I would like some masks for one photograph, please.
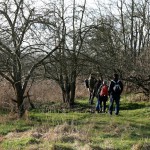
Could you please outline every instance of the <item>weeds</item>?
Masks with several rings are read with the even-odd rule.
[[[149,124],[150,108],[149,110],[150,103],[137,102],[137,103],[129,101],[126,97],[122,97],[120,115],[116,116],[114,115],[110,116],[107,113],[103,114],[91,113],[88,111],[90,108],[87,99],[77,100],[75,107],[71,110],[64,107],[65,111],[58,111],[61,107],[60,103],[53,103],[41,105],[40,110],[36,109],[28,112],[28,120],[21,120],[11,119],[7,113],[1,113],[0,122],[0,149],[9,150],[7,149],[15,150],[20,149],[27,150],[31,149],[64,150],[126,150],[150,149],[150,122]],[[49,106],[48,111],[44,111],[45,107]],[[55,111],[52,109],[55,108]]]

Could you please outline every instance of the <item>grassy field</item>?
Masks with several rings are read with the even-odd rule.
[[[117,117],[113,114],[111,117],[108,113],[90,113],[91,106],[88,105],[88,99],[76,100],[76,104],[74,108],[70,110],[65,108],[59,107],[62,105],[60,104],[51,103],[47,104],[41,104],[39,108],[28,112],[25,118],[21,120],[17,120],[14,115],[8,113],[3,111],[0,112],[0,150],[150,150],[150,102],[135,102],[131,101],[127,95],[121,98],[121,107],[120,113]],[[109,102],[106,104],[109,105]]]

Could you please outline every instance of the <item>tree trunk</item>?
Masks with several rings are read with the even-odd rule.
[[[75,69],[72,73],[72,79],[70,91],[71,92],[70,95],[71,95],[70,98],[70,107],[73,107],[75,98],[76,82],[76,71]]]
[[[75,93],[76,85],[75,80],[74,82],[72,82],[71,87],[71,91],[70,95],[71,93],[70,102],[70,107],[73,107],[75,98]]]
[[[67,82],[65,87],[66,91],[66,101],[70,106],[70,84],[68,83]]]
[[[66,94],[65,90],[62,90],[62,95],[64,104],[66,101]]]
[[[66,78],[65,83],[63,83],[59,84],[61,89],[62,93],[63,102],[66,103],[70,103],[70,85],[68,81],[68,78]]]
[[[16,98],[18,108],[18,112],[19,118],[22,118],[23,114],[24,116],[25,110],[23,102],[24,98],[24,94],[21,83],[17,83],[15,84]]]

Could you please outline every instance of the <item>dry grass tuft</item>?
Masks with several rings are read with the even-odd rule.
[[[75,141],[79,141],[83,143],[87,141],[87,136],[85,135],[81,132],[80,133],[78,132],[73,132],[75,133],[65,134],[66,135],[62,137],[61,140],[61,141],[66,142],[74,143]]]
[[[34,131],[31,130],[27,130],[29,131],[21,132],[9,132],[5,137],[5,139],[11,139],[9,140],[14,139],[19,139],[23,138],[32,137],[32,132]]]
[[[75,127],[71,125],[69,125],[66,123],[65,123],[61,125],[57,125],[54,129],[49,129],[49,131],[43,134],[42,139],[45,141],[56,141],[54,142],[59,141],[73,143],[75,143],[75,141],[83,142],[83,144],[86,140],[87,142],[88,137],[87,139],[87,135],[83,134],[83,132],[81,131],[77,131],[79,130],[75,129]]]
[[[60,141],[64,143],[72,143],[72,147],[73,147],[79,150],[93,150],[93,149],[97,150],[101,150],[101,148],[99,147],[93,147],[93,146],[89,144],[91,143],[87,144],[84,143],[88,143],[86,141],[87,138],[83,133],[73,129],[75,128],[65,123],[65,124],[57,126],[54,129],[50,128],[46,130],[47,129],[43,128],[45,129],[39,128],[32,130],[30,130],[22,132],[9,132],[6,136],[2,137],[0,137],[0,142],[4,140],[14,140],[28,138],[32,138],[40,140],[41,144],[52,142],[60,142]],[[37,147],[37,145],[34,145],[34,143],[29,147],[32,149],[36,149]],[[68,127],[69,129],[66,128]]]
[[[78,150],[102,150],[104,149],[99,146],[92,145],[91,143],[84,144],[79,142],[80,141],[76,141],[73,143],[73,147]]]
[[[148,101],[149,100],[148,97],[146,97],[143,93],[139,93],[137,94],[131,94],[127,96],[127,99],[132,102],[137,102]]]
[[[65,123],[61,125],[58,125],[54,128],[54,132],[57,133],[70,133],[76,129],[72,126],[66,123]]]
[[[40,128],[41,129],[37,129],[36,133],[37,131],[36,135],[38,135],[40,131],[40,134],[42,134],[41,139],[44,141],[52,141],[57,142],[55,141],[60,141],[64,135],[64,133],[69,132],[69,124],[68,126],[65,122],[65,124],[56,126],[53,130],[53,128],[47,129],[49,128],[44,129]]]
[[[49,131],[44,134],[43,133],[42,140],[43,141],[49,141],[53,142],[60,141],[61,137],[62,139],[62,134],[59,134],[55,133],[53,129],[50,129]]]
[[[140,144],[137,144],[133,145],[131,150],[142,150],[142,145]]]
[[[114,145],[113,147],[113,141],[110,139],[108,139],[104,141],[104,147],[108,150],[113,150]]]
[[[4,139],[4,138],[1,134],[0,137],[0,144]]]
[[[89,144],[85,144],[85,145],[78,148],[81,150],[93,150],[93,149]]]
[[[5,115],[4,115],[0,117],[0,123],[4,123],[8,121],[8,117]]]
[[[111,123],[106,126],[105,127],[103,130],[103,132],[110,133],[111,131],[115,131],[116,130],[117,132],[118,128],[118,125],[117,124],[112,122],[113,123]]]
[[[131,149],[132,150],[150,150],[150,144],[144,143],[146,144],[142,144],[138,143],[138,144],[133,145]]]
[[[10,112],[9,114],[1,115],[0,118],[0,123],[4,123],[3,124],[13,120],[17,120],[18,119],[18,115],[19,114],[15,113]]]

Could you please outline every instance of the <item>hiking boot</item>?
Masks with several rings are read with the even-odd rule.
[[[116,112],[115,111],[115,115],[118,115],[120,113]]]
[[[96,110],[97,115],[99,112],[99,110]]]

